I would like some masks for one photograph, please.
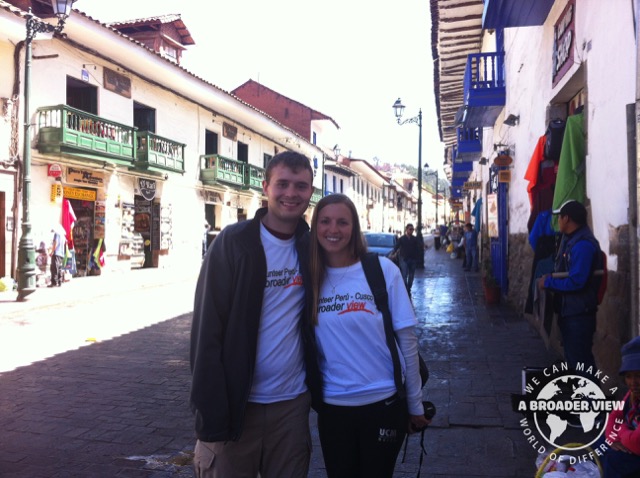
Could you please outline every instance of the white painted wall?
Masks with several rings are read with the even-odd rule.
[[[526,233],[530,207],[524,176],[538,139],[546,131],[547,107],[566,86],[582,64],[586,67],[585,88],[587,92],[586,123],[588,156],[586,169],[587,195],[591,202],[591,212],[594,232],[606,252],[609,248],[609,230],[627,223],[628,187],[626,120],[625,106],[635,99],[635,44],[631,3],[625,0],[578,0],[576,6],[575,64],[556,87],[552,88],[551,72],[552,66],[553,26],[566,5],[566,0],[558,0],[552,9],[544,27],[509,28],[505,32],[507,94],[506,105],[494,128],[484,128],[484,156],[492,160],[495,156],[493,145],[497,143],[507,144],[514,160],[509,196],[509,226],[511,234]],[[513,128],[502,124],[503,119],[510,114],[520,115],[520,123]],[[488,167],[476,165],[476,175],[488,181]],[[617,270],[617,257],[609,256],[609,269]],[[486,39],[484,45],[491,46],[491,39]]]

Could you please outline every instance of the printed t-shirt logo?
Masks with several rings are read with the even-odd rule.
[[[336,312],[340,315],[356,312],[363,312],[371,314],[375,314],[375,311],[368,308],[367,303],[372,304],[374,299],[372,295],[358,292],[352,295],[348,293],[342,294],[338,293],[333,296],[326,297],[321,297],[319,301],[318,311],[319,313],[328,312]]]
[[[284,268],[285,269],[280,269],[268,271],[267,275],[265,288],[278,287],[286,288],[294,286],[302,286],[303,282],[302,277],[297,268],[290,269]]]

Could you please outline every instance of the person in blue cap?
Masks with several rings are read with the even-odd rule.
[[[607,422],[605,440],[611,446],[604,455],[603,468],[605,478],[635,478],[640,477],[640,337],[636,337],[622,347],[620,373],[624,378],[628,391],[624,398],[624,406],[622,410],[615,410],[610,413]]]
[[[558,325],[560,330],[565,360],[571,368],[575,369],[577,364],[583,364],[584,368],[595,367],[595,360],[592,352],[593,338],[596,328],[596,315],[598,303],[599,280],[594,278],[594,271],[601,268],[600,259],[600,245],[587,224],[587,211],[583,204],[575,200],[568,200],[552,213],[558,215],[558,227],[563,236],[555,259],[554,274],[546,274],[538,279],[538,288],[553,291],[554,310],[558,315]]]

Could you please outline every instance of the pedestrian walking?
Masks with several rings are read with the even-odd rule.
[[[303,247],[308,236],[308,226],[301,217],[307,209],[312,193],[313,172],[308,158],[295,152],[284,152],[273,156],[266,169],[263,192],[267,198],[267,207],[258,210],[253,219],[228,226],[219,234],[206,253],[196,288],[191,337],[191,358],[192,381],[190,401],[195,415],[196,442],[194,464],[197,478],[299,478],[307,476],[310,456],[309,414],[311,398],[307,384],[317,367],[316,360],[303,360],[313,355],[304,346],[312,342],[301,337],[305,317],[305,288],[309,285],[307,256]]]
[[[479,272],[478,257],[478,235],[470,222],[465,225],[464,241],[465,261],[465,271],[470,271]]]
[[[391,261],[386,258],[380,258],[386,284],[395,335],[406,366],[405,375],[406,401],[399,398],[396,388],[392,358],[386,340],[382,313],[377,308],[361,263],[366,251],[355,205],[346,195],[335,194],[324,197],[317,205],[312,218],[310,241],[310,257],[313,298],[311,314],[317,342],[324,403],[318,411],[318,430],[328,478],[362,477],[373,478],[391,478],[399,451],[407,431],[423,429],[430,422],[424,417],[419,369],[417,337],[415,331],[417,320],[402,277]]]
[[[587,223],[587,211],[583,204],[574,200],[568,200],[552,213],[558,215],[558,227],[563,236],[555,259],[554,273],[565,273],[562,277],[555,277],[551,274],[546,274],[538,279],[538,287],[553,292],[554,311],[558,314],[558,325],[560,330],[564,352],[564,356],[570,367],[575,368],[580,363],[587,367],[596,365],[592,350],[593,338],[596,328],[596,315],[598,303],[598,293],[600,282],[594,274],[595,270],[603,267],[600,263],[601,252],[599,244]]]
[[[399,261],[402,277],[409,295],[411,295],[411,289],[413,284],[416,268],[420,258],[424,253],[424,246],[417,237],[413,235],[414,231],[414,226],[410,223],[405,226],[405,234],[400,237],[393,251],[398,251]]]
[[[51,261],[50,268],[51,278],[51,282],[48,287],[58,287],[62,285],[64,278],[63,262],[66,250],[66,237],[61,225],[56,224],[51,230],[53,234],[50,253]]]

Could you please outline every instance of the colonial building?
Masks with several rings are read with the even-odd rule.
[[[454,188],[460,188],[460,200],[467,215],[482,198],[482,238],[484,256],[499,281],[503,297],[520,309],[558,351],[562,350],[553,318],[538,313],[533,304],[532,287],[542,251],[534,250],[531,234],[536,234],[535,222],[546,218],[550,210],[570,198],[583,201],[589,211],[590,225],[608,257],[608,290],[599,311],[594,350],[599,367],[615,375],[620,345],[639,333],[638,310],[637,180],[638,162],[636,149],[637,17],[633,2],[588,0],[540,0],[532,3],[515,0],[477,0],[457,3],[446,0],[432,1],[432,15],[435,33],[433,47],[436,75],[435,87],[442,138],[447,147],[446,160]],[[543,254],[552,261],[553,252]]]
[[[265,166],[273,155],[286,150],[298,151],[311,159],[322,158],[323,151],[303,135],[249,104],[183,68],[179,62],[194,42],[179,16],[156,17],[106,25],[74,9],[60,34],[37,35],[31,44],[32,61],[25,66],[25,25],[28,7],[45,22],[56,23],[51,14],[51,5],[37,1],[0,1],[0,254],[0,275],[16,275],[22,216],[24,149],[30,153],[30,221],[35,247],[50,243],[52,225],[61,223],[63,212],[70,206],[76,216],[73,232],[75,259],[73,274],[77,277],[140,267],[198,267],[206,222],[213,232],[252,215],[266,202],[261,189]],[[27,105],[31,142],[24,148],[21,118]],[[315,176],[312,205],[321,197],[322,173]],[[26,70],[31,78],[28,98],[24,98]]]

